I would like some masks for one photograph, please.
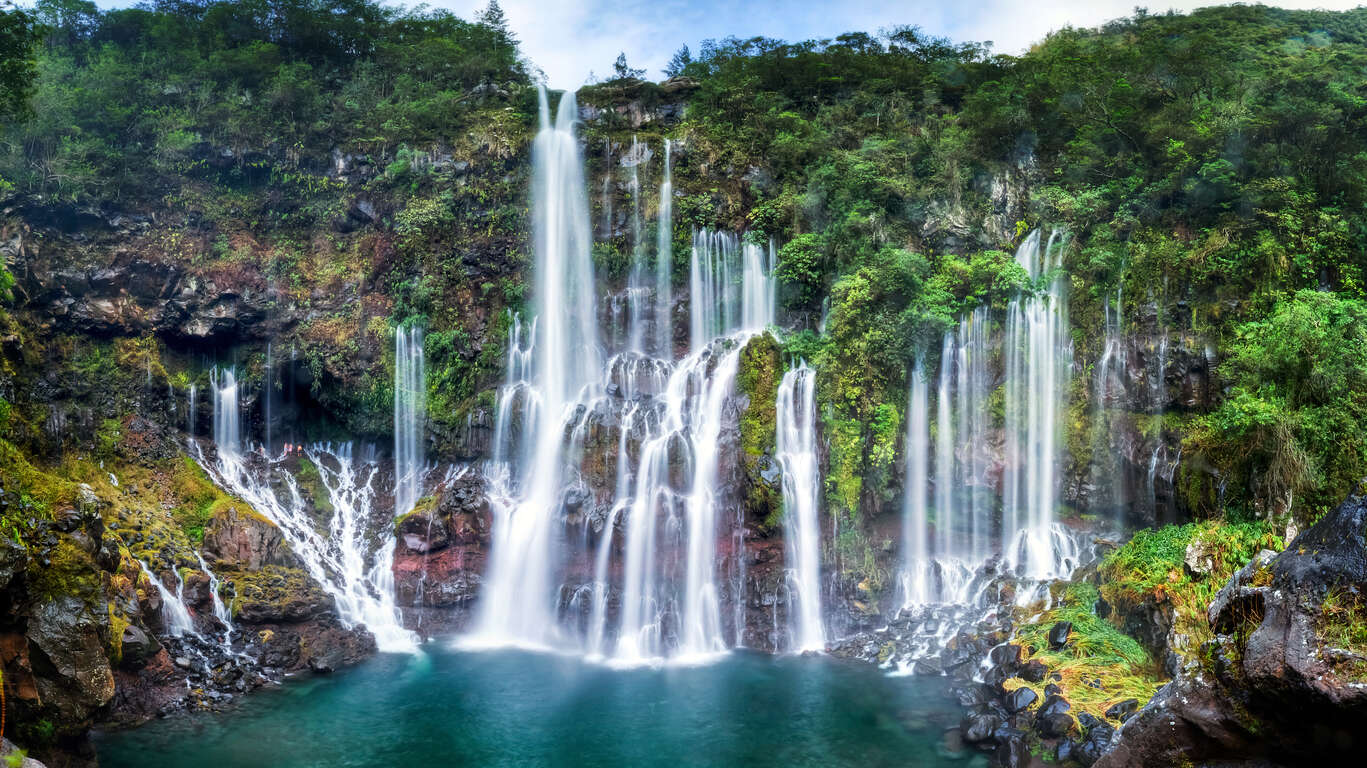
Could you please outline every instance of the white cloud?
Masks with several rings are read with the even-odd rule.
[[[650,0],[585,0],[567,2],[551,0],[503,0],[502,6],[525,54],[545,72],[552,87],[573,88],[585,82],[591,70],[601,76],[608,74],[618,53],[624,51],[633,67],[645,67],[654,79],[678,47],[686,42],[696,54],[701,41],[708,38],[767,36],[790,40],[829,37],[848,31],[871,31],[907,23],[958,41],[991,40],[996,52],[1019,53],[1051,32],[1067,25],[1094,26],[1132,13],[1136,0],[1054,0],[1050,2],[1022,2],[1010,0],[863,0],[800,0],[793,2],[746,0]],[[1280,7],[1345,9],[1357,6],[1357,0],[1283,0]],[[432,5],[448,8],[468,19],[484,7],[486,0],[436,0]],[[1148,8],[1154,14],[1172,7],[1182,11],[1213,4],[1207,0],[1182,0]]]

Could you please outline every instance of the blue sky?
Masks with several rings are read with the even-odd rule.
[[[1092,27],[1132,12],[1136,0],[1038,0],[1032,3],[1007,0],[845,0],[794,0],[789,2],[744,0],[500,0],[524,53],[545,73],[551,87],[574,89],[586,81],[590,73],[607,74],[619,52],[625,52],[630,63],[655,79],[678,46],[686,44],[696,53],[702,40],[710,38],[766,36],[788,40],[831,37],[846,31],[873,31],[907,23],[958,41],[992,41],[995,52],[1019,53],[1050,32],[1067,25]],[[1292,8],[1347,9],[1361,4],[1361,0],[1285,0],[1271,4]],[[428,0],[429,6],[449,9],[464,18],[471,18],[488,0]],[[1207,1],[1176,0],[1147,6],[1152,13],[1218,4]],[[124,6],[133,3],[97,0],[101,7]]]

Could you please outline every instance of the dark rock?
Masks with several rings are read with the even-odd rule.
[[[1047,673],[1047,668],[1042,662],[1037,659],[1032,659],[1022,665],[1017,673],[1018,677],[1032,683],[1037,683],[1043,681]]]
[[[980,743],[989,740],[998,729],[1005,726],[1004,718],[990,711],[980,711],[966,716],[960,724],[960,728],[964,741],[971,743]]]
[[[1027,768],[1031,762],[1031,755],[1025,739],[1021,736],[1014,736],[999,745],[998,750],[994,753],[992,764],[998,768]]]
[[[1132,698],[1116,703],[1106,710],[1105,715],[1107,718],[1117,720],[1123,722],[1129,718],[1138,709],[1139,705],[1138,700]]]
[[[1048,633],[1047,639],[1052,649],[1057,650],[1062,648],[1067,644],[1072,628],[1071,622],[1061,621],[1055,624]]]
[[[125,668],[137,668],[143,665],[161,650],[161,646],[154,636],[135,625],[129,624],[124,630],[121,636],[121,648],[120,665]]]
[[[1044,693],[1046,697],[1053,696],[1062,696],[1062,689],[1057,685],[1053,683],[1049,683],[1044,688]]]
[[[1051,694],[1046,696],[1045,700],[1038,710],[1039,714],[1051,714],[1066,713],[1071,710],[1071,704],[1059,694]]]
[[[1036,716],[1034,723],[1035,730],[1043,737],[1047,739],[1065,737],[1073,730],[1073,718],[1069,715],[1061,712],[1041,713]]]
[[[1009,673],[1013,673],[1020,667],[1022,655],[1022,648],[1015,644],[1005,644],[994,647],[989,654],[991,662]]]
[[[280,531],[273,523],[243,505],[231,504],[217,510],[205,529],[202,549],[206,559],[217,564],[234,565],[256,571],[267,565],[292,566],[297,564]]]
[[[1034,691],[1026,687],[1020,687],[1010,692],[1006,698],[1005,705],[1008,711],[1012,713],[1020,712],[1027,709],[1037,701],[1038,697]]]

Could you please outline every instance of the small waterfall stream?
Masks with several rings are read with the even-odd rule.
[[[394,508],[396,518],[412,509],[422,494],[422,481],[425,470],[422,430],[426,415],[426,388],[423,350],[424,334],[421,326],[414,324],[395,330],[394,419],[394,450],[395,472]]]
[[[351,444],[316,444],[305,448],[303,457],[313,465],[333,513],[322,528],[314,516],[324,510],[307,502],[294,475],[287,470],[287,461],[299,454],[288,452],[272,457],[263,450],[244,452],[241,438],[239,388],[233,369],[216,369],[211,376],[216,454],[212,463],[200,455],[200,463],[218,485],[239,498],[276,524],[311,576],[335,599],[340,620],[346,626],[366,625],[382,651],[411,651],[417,647],[413,633],[403,629],[394,603],[392,578],[393,528],[390,516],[372,514],[378,463],[371,450],[359,460],[353,457]]]
[[[788,566],[787,580],[792,601],[789,613],[793,651],[824,650],[825,634],[821,602],[820,562],[821,556],[819,510],[820,480],[816,443],[815,404],[815,372],[803,362],[784,374],[777,392],[777,457],[783,471],[782,487],[784,508],[785,550]]]

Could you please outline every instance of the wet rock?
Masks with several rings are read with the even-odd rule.
[[[965,742],[972,743],[980,743],[991,739],[996,731],[1006,725],[1005,720],[1002,716],[990,711],[980,710],[965,717],[959,727]]]
[[[1123,722],[1133,715],[1139,706],[1138,700],[1132,698],[1116,703],[1106,710],[1105,715],[1107,718],[1117,720]]]
[[[1015,713],[1026,710],[1038,700],[1038,695],[1032,690],[1025,687],[1021,687],[1009,692],[1006,698],[1005,703],[1008,712]]]
[[[1051,648],[1055,650],[1063,648],[1068,642],[1072,629],[1071,623],[1066,621],[1059,621],[1048,631],[1047,640]]]
[[[1047,668],[1042,662],[1037,659],[1032,659],[1020,667],[1016,675],[1027,682],[1036,683],[1043,681],[1047,673]]]
[[[1034,728],[1042,737],[1048,739],[1066,737],[1073,729],[1073,720],[1070,715],[1058,712],[1052,713],[1039,713],[1034,720]]]
[[[67,724],[78,726],[89,721],[96,710],[108,703],[114,694],[114,680],[101,637],[106,618],[96,614],[96,608],[73,595],[60,595],[36,605],[30,613],[26,634],[30,644],[30,655],[35,658],[35,669],[44,672],[36,677],[37,692],[44,706],[51,709]]]
[[[123,630],[120,640],[121,653],[120,660],[120,665],[125,668],[134,669],[143,665],[153,657],[161,650],[161,646],[154,636],[135,625],[130,624]]]
[[[1027,768],[1031,763],[1031,756],[1028,745],[1022,736],[1013,736],[1002,743],[994,754],[992,765],[998,768]]]
[[[35,759],[26,756],[21,758],[18,757],[19,748],[6,737],[0,745],[0,760],[9,768],[46,768],[45,764]]]
[[[1006,644],[994,647],[988,656],[993,664],[1012,674],[1021,666],[1022,648],[1015,644]]]
[[[1071,709],[1071,705],[1066,699],[1056,693],[1046,695],[1046,697],[1038,712],[1042,715],[1068,713]]]

